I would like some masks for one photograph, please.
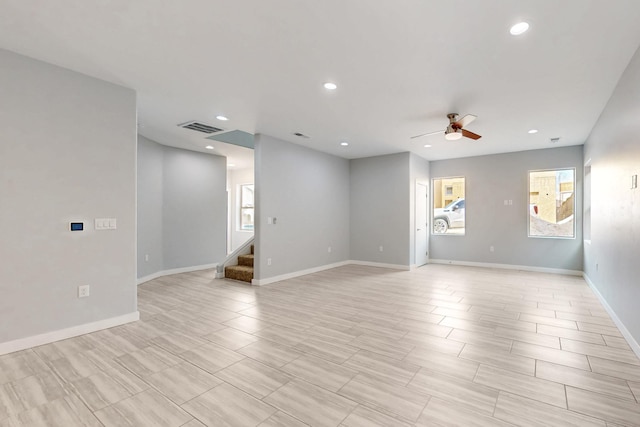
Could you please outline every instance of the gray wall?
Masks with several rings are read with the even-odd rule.
[[[163,217],[163,237],[164,269],[169,269],[223,262],[226,256],[227,204],[226,181],[226,158],[217,156],[169,147],[164,147],[164,174],[163,178],[164,194]]]
[[[138,139],[137,176],[137,224],[137,272],[138,278],[147,276],[160,271],[164,270],[163,251],[163,218],[162,214],[163,200],[163,146],[158,144],[139,135]],[[145,260],[145,255],[148,255],[148,261]]]
[[[534,267],[582,271],[583,260],[582,241],[582,216],[577,214],[576,239],[528,238],[528,170],[576,167],[576,208],[579,213],[582,207],[583,146],[572,146],[504,154],[435,161],[430,163],[431,178],[462,176],[466,178],[466,232],[465,236],[431,235],[430,242],[431,259],[518,265]],[[504,206],[504,199],[513,200],[513,206]],[[494,246],[495,252],[490,252],[489,246]]]
[[[255,149],[256,206],[256,250],[258,254],[255,275],[258,280],[325,265],[349,259],[349,161],[344,159],[263,135],[257,135]],[[277,217],[276,225],[267,225],[267,217]],[[272,258],[272,266],[267,265],[267,258]],[[333,252],[327,252],[330,245]]]
[[[411,188],[410,183],[410,154],[407,152],[396,154],[350,160],[350,167],[350,224],[351,230],[350,237],[351,259],[356,260],[409,266],[411,247],[413,243],[411,238],[410,203]],[[379,246],[383,246],[383,252],[379,251]]]
[[[138,271],[139,278],[164,270],[205,265],[223,261],[226,256],[226,222],[227,218],[226,161],[223,157],[163,146],[140,136],[138,151]],[[148,253],[149,261],[144,260]]]
[[[416,194],[416,183],[426,184],[430,203],[431,198],[429,161],[426,160],[411,152],[410,157],[410,209],[409,213],[410,221],[410,265],[416,265],[415,246],[416,231],[417,227],[415,222],[416,204],[415,196]]]
[[[0,342],[4,342],[136,312],[135,220],[136,144],[136,100],[134,91],[0,49],[0,184]],[[117,218],[117,230],[94,231],[94,218]],[[78,285],[91,285],[91,297],[77,299]],[[85,221],[85,232],[69,232],[70,221]]]
[[[640,132],[640,53],[636,52],[585,145],[584,160],[591,159],[591,243],[585,244],[585,272],[634,338],[636,342],[640,342],[640,312],[637,307],[640,300],[640,264],[637,260],[640,238],[640,189],[631,189],[631,175],[640,175],[640,144],[637,136]]]

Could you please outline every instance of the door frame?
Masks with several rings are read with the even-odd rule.
[[[414,193],[414,264],[416,268],[429,263],[429,237],[430,233],[429,230],[430,226],[429,222],[430,216],[429,208],[430,204],[430,183],[417,180],[416,179]],[[425,223],[426,231],[426,253],[423,257],[418,255],[418,216],[419,202],[418,193],[419,186],[424,186],[426,195],[425,200],[425,213],[426,225]]]

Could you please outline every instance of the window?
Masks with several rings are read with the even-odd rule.
[[[433,178],[433,234],[460,235],[465,235],[465,177]]]
[[[575,238],[575,168],[570,169],[529,171],[529,237]]]
[[[254,229],[254,184],[246,184],[240,186],[240,230],[253,231]]]

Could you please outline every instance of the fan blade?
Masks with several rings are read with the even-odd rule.
[[[410,137],[410,139],[414,139],[426,136],[434,135],[444,133],[444,131],[437,131],[435,132],[426,133],[418,135],[417,135]]]
[[[477,118],[477,116],[469,114],[468,114],[463,117],[457,121],[453,123],[453,125],[459,128],[463,128],[472,122]]]
[[[468,131],[464,129],[461,129],[462,133],[463,136],[471,139],[476,140],[481,138],[481,136],[472,132]]]

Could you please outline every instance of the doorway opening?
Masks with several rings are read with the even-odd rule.
[[[414,250],[415,256],[415,265],[418,267],[427,264],[428,260],[428,232],[429,228],[428,223],[428,209],[429,205],[428,192],[428,184],[416,182],[415,191],[415,246]]]

